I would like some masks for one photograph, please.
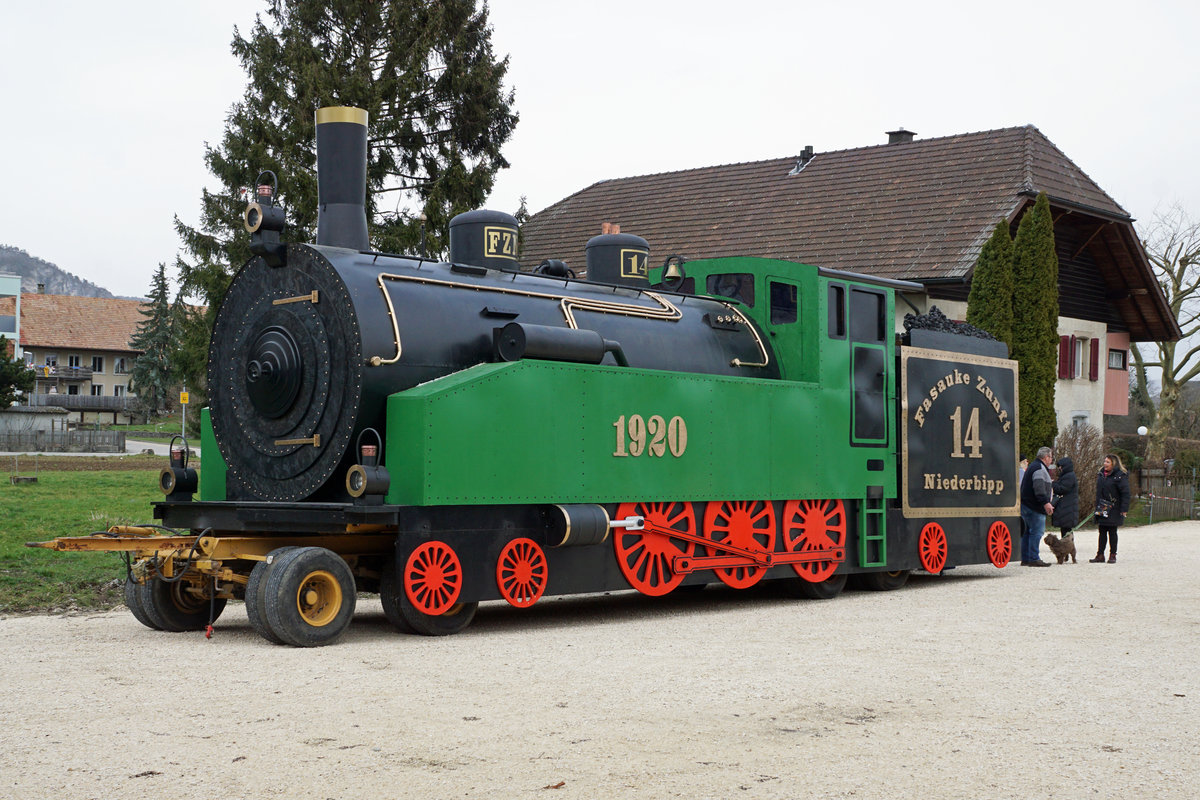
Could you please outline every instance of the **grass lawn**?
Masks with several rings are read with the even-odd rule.
[[[122,555],[113,553],[62,553],[24,547],[25,542],[88,534],[114,525],[153,522],[151,503],[163,497],[156,487],[161,459],[103,459],[77,458],[48,460],[40,465],[37,483],[13,485],[6,480],[0,487],[0,613],[108,607],[122,602],[121,582],[125,570]],[[60,461],[69,461],[70,471],[56,471],[48,468]],[[22,461],[21,474],[32,473]]]

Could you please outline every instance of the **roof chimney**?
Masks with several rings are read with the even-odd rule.
[[[814,155],[814,150],[812,145],[807,145],[801,152],[795,165],[789,174],[790,175],[798,174],[812,159]]]
[[[46,294],[46,288],[44,283],[37,283],[37,294],[43,295]]]
[[[916,134],[901,127],[896,130],[887,132],[888,138],[888,145],[893,144],[908,143],[912,142]]]

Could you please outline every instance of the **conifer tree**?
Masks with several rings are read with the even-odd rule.
[[[274,170],[288,218],[287,241],[312,242],[316,229],[315,110],[325,106],[356,106],[368,111],[367,218],[372,248],[386,252],[411,252],[418,246],[422,215],[426,218],[428,252],[444,252],[449,220],[455,214],[481,206],[491,190],[496,172],[507,165],[500,151],[516,126],[512,92],[503,86],[509,60],[493,56],[487,6],[472,0],[337,0],[319,4],[303,0],[271,0],[246,36],[235,30],[232,46],[248,77],[245,95],[230,111],[221,143],[206,149],[205,161],[222,189],[203,193],[199,226],[193,228],[175,219],[187,255],[178,261],[184,292],[206,304],[206,310],[187,314],[183,327],[182,377],[202,396],[205,356],[216,310],[236,269],[249,260],[249,238],[241,226],[246,195],[260,170]]]
[[[1013,344],[1013,268],[1012,264],[1013,244],[1008,222],[1002,219],[997,224],[992,235],[981,250],[973,271],[966,318],[966,322],[987,331],[1006,344],[1011,352]]]
[[[1048,198],[1040,192],[1034,205],[1022,216],[1013,247],[1013,336],[1012,357],[1019,362],[1019,398],[1020,452],[1032,454],[1041,446],[1052,446],[1058,431],[1054,405],[1058,342],[1058,261],[1055,249],[1053,223]]]
[[[134,361],[130,384],[137,397],[143,413],[149,415],[166,410],[175,380],[172,367],[176,345],[174,314],[170,300],[165,264],[160,263],[152,279],[152,287],[146,302],[139,313],[145,318],[130,341],[132,347],[143,352]]]
[[[13,402],[21,400],[22,392],[26,394],[33,391],[35,379],[33,371],[27,368],[22,360],[10,358],[10,346],[6,337],[0,334],[0,410],[8,409]]]

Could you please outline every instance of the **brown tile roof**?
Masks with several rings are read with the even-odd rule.
[[[584,271],[586,242],[606,220],[650,241],[652,262],[676,252],[691,258],[739,255],[771,257],[906,280],[965,277],[998,218],[1010,218],[1038,191],[1106,217],[1128,220],[1128,214],[1033,125],[902,143],[818,153],[795,175],[793,157],[610,180],[594,184],[534,215],[524,228],[523,266],[535,266],[546,258],[565,258],[578,273]]]
[[[145,319],[139,311],[144,307],[140,301],[110,298],[97,298],[62,295],[22,293],[21,300],[20,339],[23,347],[76,347],[82,349],[128,352],[141,352],[129,347],[129,340],[136,333],[138,325]],[[0,314],[13,312],[15,298],[0,298]]]

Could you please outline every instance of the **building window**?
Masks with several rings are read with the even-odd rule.
[[[123,357],[119,357],[115,359],[114,370],[114,374],[127,374],[126,363],[126,359]]]
[[[117,384],[113,387],[114,393],[113,391],[114,397],[120,397],[124,396],[126,391],[126,386]]]
[[[103,386],[93,384],[90,388],[90,392],[91,396],[102,396],[103,392]]]
[[[1078,378],[1082,377],[1082,373],[1084,361],[1084,348],[1086,339],[1082,338],[1073,338],[1074,348],[1072,367],[1072,378]]]
[[[67,395],[79,395],[79,386],[76,384],[72,384],[67,387]]]
[[[104,357],[100,356],[92,356],[92,368],[93,373],[104,374]]]
[[[1125,370],[1127,368],[1126,351],[1115,349],[1110,349],[1108,353],[1108,367],[1111,369]]]
[[[79,369],[81,366],[81,357],[77,354],[68,355],[68,367],[72,369]]]
[[[44,365],[53,367],[57,366],[57,355],[53,353],[49,353],[45,355]]]
[[[1088,425],[1089,421],[1089,413],[1082,411],[1075,411],[1072,416],[1072,427],[1078,428]]]
[[[24,353],[24,361],[27,366],[33,366],[34,362],[34,354],[30,351],[26,350]]]

